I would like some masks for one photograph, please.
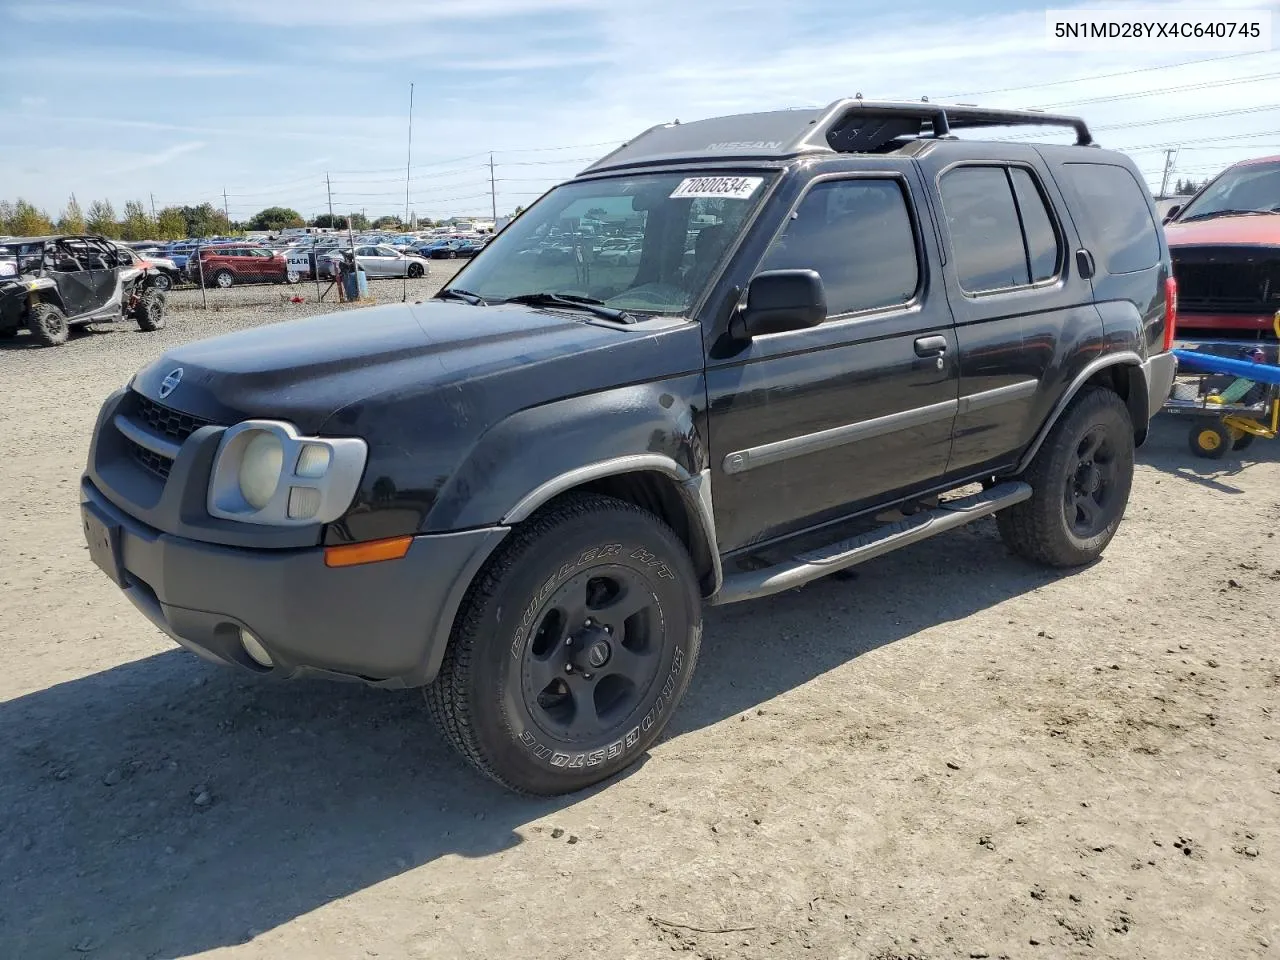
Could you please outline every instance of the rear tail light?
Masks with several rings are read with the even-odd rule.
[[[1176,332],[1177,320],[1177,280],[1173,277],[1168,277],[1165,282],[1166,303],[1165,308],[1165,322],[1163,348],[1166,352],[1172,349]]]

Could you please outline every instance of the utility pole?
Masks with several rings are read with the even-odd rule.
[[[230,225],[229,208],[227,197],[227,194],[224,185],[224,215]]]
[[[155,203],[154,198],[154,193],[150,193],[150,200],[153,220],[157,219]]]
[[[1165,149],[1165,164],[1162,179],[1160,193],[1160,197],[1163,198],[1167,195],[1168,182],[1174,167],[1179,148]]]
[[[492,217],[495,222],[497,218],[496,209],[496,193],[494,171],[494,161],[492,151],[489,158],[489,163],[491,187],[491,199]]]
[[[330,178],[328,172],[326,172],[326,187],[328,198],[328,203],[330,222],[329,224],[330,228],[335,228],[334,219],[331,190]]]

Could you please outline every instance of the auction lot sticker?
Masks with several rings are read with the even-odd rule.
[[[714,176],[689,178],[683,180],[671,195],[669,199],[704,198],[721,198],[748,199],[763,182],[763,177],[736,177]]]

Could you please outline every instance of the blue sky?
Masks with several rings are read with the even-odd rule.
[[[1232,57],[1202,51],[1052,50],[1044,42],[1044,8],[1010,0],[904,0],[891,4],[832,0],[0,0],[5,53],[0,66],[0,198],[25,197],[56,214],[73,191],[84,207],[97,198],[170,204],[228,200],[233,220],[279,202],[310,216],[326,210],[325,172],[332,176],[335,209],[403,214],[409,84],[415,84],[412,208],[422,217],[489,212],[488,151],[495,153],[499,214],[530,200],[627,137],[655,123],[752,110],[817,105],[859,92],[869,97],[958,97],[998,106],[1049,106],[1086,116],[1105,145],[1129,149],[1157,184],[1165,145],[1183,144],[1177,172],[1202,178],[1237,158],[1280,153],[1280,50]],[[1219,4],[1147,2],[1144,9],[1213,9]],[[1232,0],[1230,5],[1280,11],[1280,0]],[[1054,8],[1088,9],[1097,4],[1054,3]]]

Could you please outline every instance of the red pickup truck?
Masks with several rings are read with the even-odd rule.
[[[1280,308],[1280,156],[1243,161],[1228,168],[1181,207],[1173,207],[1164,224],[1178,286],[1180,337],[1223,339],[1274,339],[1274,316]]]

